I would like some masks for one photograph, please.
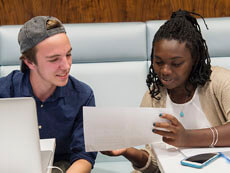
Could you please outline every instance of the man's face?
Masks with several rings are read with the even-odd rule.
[[[72,62],[71,50],[72,50],[69,39],[68,38],[65,33],[60,33],[62,34],[57,34],[48,38],[41,42],[36,46],[36,59],[37,63],[32,65],[32,70],[30,67],[31,74],[32,80],[39,82],[38,85],[42,85],[48,87],[64,86],[68,83],[68,78]]]

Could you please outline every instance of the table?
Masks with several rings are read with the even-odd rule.
[[[222,157],[219,158],[205,167],[201,169],[194,168],[180,165],[180,161],[185,157],[178,149],[174,148],[167,148],[165,143],[161,142],[157,143],[153,143],[153,152],[155,153],[159,167],[161,171],[161,173],[206,173],[215,173],[219,172],[224,173],[229,173],[230,171],[230,164]]]
[[[52,151],[52,155],[49,163],[49,166],[52,166],[53,164],[54,155],[56,146],[56,143],[55,138],[51,138],[49,139],[40,139],[40,147],[41,151],[51,150]],[[53,169],[49,169],[48,168],[47,173],[51,173],[51,170]]]

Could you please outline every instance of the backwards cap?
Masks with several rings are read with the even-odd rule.
[[[56,34],[62,33],[66,33],[65,29],[61,21],[54,17],[48,16],[36,16],[25,23],[20,30],[18,36],[18,42],[20,46],[20,50],[22,54],[23,53],[28,50],[34,47],[39,43],[47,38]],[[47,28],[47,22],[51,20],[56,20],[61,24],[56,27],[52,28],[51,29]]]

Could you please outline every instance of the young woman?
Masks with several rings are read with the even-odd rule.
[[[163,113],[159,115],[162,118],[169,120],[168,123],[164,122],[155,122],[153,125],[153,133],[160,135],[165,143],[178,147],[203,147],[230,146],[230,139],[228,135],[230,132],[230,109],[230,71],[220,67],[211,67],[210,63],[210,59],[206,43],[201,34],[200,28],[196,19],[192,16],[190,12],[180,10],[173,13],[170,19],[164,24],[160,28],[155,35],[153,41],[153,45],[151,59],[151,64],[147,78],[147,83],[149,90],[144,96],[141,105],[143,107],[165,107],[173,109],[174,115],[165,114]],[[146,173],[159,171],[153,154],[151,149],[151,145],[147,145],[146,149],[140,150],[134,148],[130,148],[112,151],[102,152],[108,155],[115,156],[122,155],[131,161],[136,170]]]

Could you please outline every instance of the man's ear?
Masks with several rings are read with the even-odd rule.
[[[27,65],[30,70],[32,70],[36,67],[35,66],[34,62],[30,61],[30,60],[26,58],[24,59],[23,60],[26,65]]]

